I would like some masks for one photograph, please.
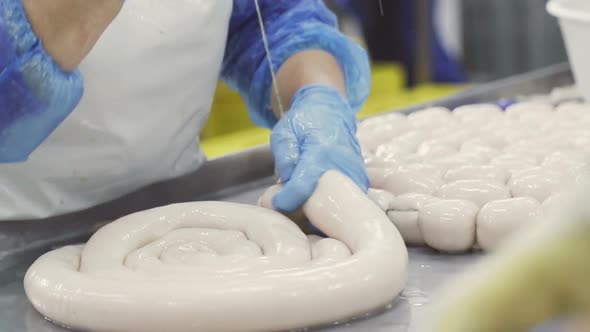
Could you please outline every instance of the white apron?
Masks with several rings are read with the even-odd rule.
[[[0,220],[36,219],[84,209],[117,198],[146,185],[185,174],[198,168],[205,159],[199,147],[198,135],[207,118],[212,102],[224,52],[233,0],[127,0],[121,12],[80,67],[85,79],[85,93],[78,107],[32,155],[26,163],[0,165]]]

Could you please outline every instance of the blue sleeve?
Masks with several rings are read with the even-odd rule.
[[[72,111],[80,100],[83,90],[82,78],[79,72],[65,73],[44,50],[41,42],[32,30],[20,0],[1,0],[0,5],[0,163],[17,162],[25,161],[29,156]]]
[[[259,0],[264,23],[268,38],[275,71],[291,56],[303,50],[318,49],[331,53],[339,61],[344,73],[348,99],[354,112],[358,112],[368,96],[370,89],[370,68],[367,53],[361,46],[350,40],[338,31],[336,16],[320,0]],[[257,17],[254,1],[234,0],[226,51],[223,63],[222,80],[239,92],[246,102],[253,122],[260,126],[271,128],[277,121],[271,109],[271,77]]]

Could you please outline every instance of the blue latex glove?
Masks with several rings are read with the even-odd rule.
[[[41,42],[31,28],[25,11],[20,0],[0,0],[0,163],[19,162],[25,161],[29,156],[73,110],[79,102],[83,92],[83,84],[81,75],[78,71],[64,72],[45,51]]]
[[[333,169],[337,170],[351,178],[362,190],[367,191],[369,182],[359,144],[356,138],[356,124],[355,113],[349,104],[335,88],[321,85],[310,85],[301,89],[293,96],[291,108],[277,124],[274,128],[271,135],[271,146],[275,159],[277,169],[284,187],[273,199],[274,208],[285,211],[293,211],[302,205],[313,192],[320,177],[327,171]]]
[[[339,32],[336,16],[328,9],[323,0],[259,0],[275,71],[279,69],[285,61],[294,55],[305,50],[322,50],[334,56],[340,64],[345,77],[346,95],[352,108],[356,111],[361,108],[370,93],[371,75],[367,52],[362,47]],[[260,31],[260,27],[253,1],[234,0],[221,78],[230,87],[239,92],[246,102],[251,118],[256,125],[272,129],[277,121],[270,105],[272,79]]]

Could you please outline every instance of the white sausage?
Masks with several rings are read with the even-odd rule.
[[[452,113],[455,118],[459,119],[459,121],[467,126],[475,126],[480,124],[484,124],[495,118],[498,118],[503,116],[502,110],[497,106],[490,104],[477,104],[473,105],[467,105],[458,107],[454,109]]]
[[[541,102],[521,102],[508,107],[505,112],[508,117],[514,117],[519,118],[524,115],[528,113],[534,113],[549,114],[553,112],[553,108],[550,104]]]
[[[479,209],[474,203],[464,200],[437,200],[425,204],[420,211],[419,216],[419,225],[425,241],[432,248],[445,252],[463,252],[471,249],[475,242],[475,219]]]
[[[499,150],[496,149],[488,145],[481,140],[473,139],[463,142],[460,148],[460,152],[465,153],[479,155],[483,157],[488,160],[491,159],[499,154]]]
[[[402,160],[400,158],[386,157],[381,157],[373,156],[365,159],[365,163],[367,168],[379,168],[394,169],[398,167],[402,164]]]
[[[378,189],[369,189],[367,194],[370,199],[382,210],[385,212],[389,210],[391,205],[391,203],[395,198],[392,194],[386,191]]]
[[[425,243],[418,221],[419,213],[423,206],[428,203],[438,199],[428,195],[412,193],[408,193],[396,197],[390,201],[389,208],[387,212],[387,215],[400,232],[406,244],[411,245],[424,245]]]
[[[440,168],[433,165],[427,164],[429,163],[408,163],[408,164],[401,166],[403,165],[398,166],[396,169],[400,171],[417,172],[427,173],[436,178],[441,179],[443,174],[441,169]]]
[[[400,234],[379,208],[349,179],[331,170],[321,178],[315,192],[302,208],[310,220],[331,239],[308,238],[287,218],[276,212],[259,207],[221,202],[197,202],[172,205],[136,213],[120,219],[102,228],[83,246],[71,246],[55,250],[40,257],[28,270],[24,282],[26,294],[36,309],[54,322],[76,329],[95,331],[172,331],[269,331],[301,328],[353,317],[388,304],[404,287],[407,270],[407,252]],[[240,248],[246,248],[246,254],[240,255]]]
[[[547,155],[542,164],[544,168],[553,170],[557,172],[565,172],[575,176],[583,172],[587,172],[590,164],[590,156],[585,153],[580,153],[580,151],[574,150],[568,151],[557,151]]]
[[[367,174],[369,178],[370,187],[376,189],[384,189],[386,183],[387,177],[397,168],[383,168],[367,167]]]
[[[451,169],[466,165],[476,165],[482,163],[482,157],[474,154],[457,153],[457,154],[452,155],[437,159],[431,160],[430,159],[429,163],[440,168],[444,173],[450,169]]]
[[[387,144],[391,145],[399,149],[409,152],[416,152],[417,148],[428,136],[425,131],[417,130],[412,130],[401,135],[393,138],[387,141]]]
[[[443,183],[439,176],[437,174],[433,174],[426,171],[411,169],[398,169],[392,171],[386,176],[384,185],[382,189],[384,189],[395,195],[400,195],[406,193],[417,193],[431,195],[438,190]]]
[[[534,199],[529,197],[521,197],[502,200],[491,201],[482,208],[477,217],[477,242],[483,250],[491,250],[496,248],[509,236],[529,224],[536,218],[542,215],[542,209],[540,203]]]
[[[445,157],[445,156],[452,155],[457,153],[457,149],[451,146],[441,143],[437,141],[425,141],[418,147],[417,154],[422,157],[426,160],[428,160]]]
[[[566,193],[558,192],[560,193],[555,193],[550,196],[543,201],[542,203],[542,207],[545,214],[549,214],[552,213],[558,209],[563,207],[567,201],[568,195],[564,194]]]
[[[514,174],[513,175],[509,182],[510,189],[514,197],[532,197],[541,202],[547,198],[553,193],[561,191],[564,182],[562,179],[563,175],[553,170],[539,167],[533,167]]]
[[[518,156],[524,156],[528,158],[532,161],[534,157],[537,162],[541,162],[547,154],[551,153],[551,148],[542,144],[539,144],[533,140],[520,140],[520,141],[509,146],[504,149],[504,152],[509,155]]]
[[[399,196],[394,200],[407,207],[412,205],[407,196],[421,197],[435,195],[447,199],[460,199],[472,201],[480,207],[491,201],[508,199],[513,196],[522,197],[532,196],[547,207],[553,204],[548,196],[567,188],[581,185],[590,172],[590,104],[572,104],[561,106],[555,112],[550,104],[537,101],[513,105],[505,112],[495,105],[467,105],[456,109],[451,113],[445,108],[433,108],[411,114],[403,120],[401,114],[396,114],[392,121],[376,118],[364,129],[365,133],[380,133],[380,146],[376,151],[379,156],[372,156],[368,161],[371,186],[385,190]],[[417,211],[425,204],[420,197],[409,211],[391,209],[388,215],[401,232],[407,243],[414,244],[420,243],[422,234],[416,230]],[[394,121],[404,130],[391,130]]]
[[[451,112],[447,108],[439,107],[433,107],[420,111],[409,114],[407,118],[409,123],[416,128],[422,129],[426,128],[426,129],[439,127],[442,124],[444,124],[454,120],[451,115]]]
[[[536,157],[532,156],[528,156],[520,154],[510,153],[506,153],[493,158],[490,162],[490,165],[505,169],[512,174],[517,173],[525,169],[530,168],[536,166],[537,162]]]
[[[445,174],[444,179],[451,182],[461,180],[491,180],[500,183],[506,183],[509,177],[509,173],[505,170],[495,166],[487,165],[467,165],[452,169],[451,169]]]
[[[494,200],[510,198],[510,192],[506,186],[499,182],[488,180],[475,179],[477,180],[460,180],[449,183],[441,187],[439,194],[442,199],[459,199],[471,201],[480,207],[484,205],[489,201]]]
[[[365,119],[360,122],[358,126],[358,131],[361,132],[365,131],[369,131],[369,132],[384,126],[385,125],[392,127],[407,127],[407,118],[404,114],[398,113],[389,113],[377,117],[373,117]],[[389,134],[396,134],[394,132]]]

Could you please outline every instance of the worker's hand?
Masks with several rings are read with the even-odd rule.
[[[359,144],[355,136],[356,130],[356,121],[355,116],[348,103],[336,89],[328,86],[320,85],[310,85],[301,89],[293,96],[291,108],[275,126],[271,136],[271,147],[275,158],[277,170],[284,185],[283,189],[274,196],[273,203],[275,208],[284,211],[293,211],[302,205],[314,191],[318,180],[327,171],[333,169],[337,170],[351,178],[362,190],[367,191],[369,182]]]

